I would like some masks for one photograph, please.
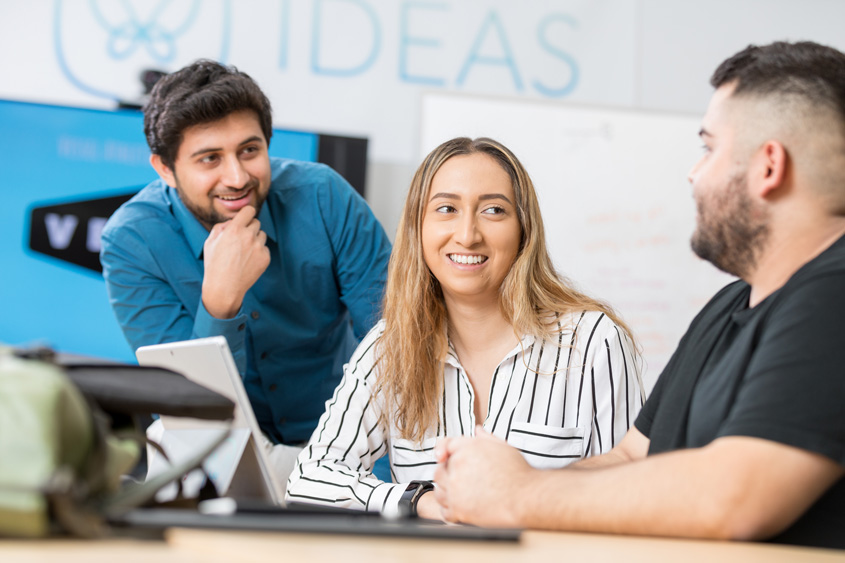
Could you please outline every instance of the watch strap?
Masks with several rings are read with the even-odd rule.
[[[425,480],[415,480],[410,482],[400,498],[398,507],[401,515],[408,517],[417,517],[417,503],[422,495],[434,489],[434,482]]]

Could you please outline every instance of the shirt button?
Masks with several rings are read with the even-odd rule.
[[[261,353],[260,357],[262,360],[267,358],[268,353],[266,351]]]
[[[260,315],[258,311],[254,311],[251,313],[251,317],[255,320],[259,319]]]
[[[270,391],[275,391],[277,389],[277,385],[275,384],[270,384],[268,388],[269,388]]]
[[[278,422],[283,425],[286,423],[286,418],[282,417],[283,418],[280,418]]]
[[[241,323],[243,324],[238,325],[237,329],[239,330],[237,331],[243,331],[245,328],[245,324]]]

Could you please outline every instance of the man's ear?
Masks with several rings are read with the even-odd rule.
[[[787,174],[788,154],[781,142],[774,140],[767,140],[760,148],[755,156],[755,174],[757,181],[757,192],[760,197],[767,198],[773,196],[784,183]]]
[[[162,180],[170,186],[172,187],[176,187],[176,179],[174,171],[164,164],[160,156],[161,155],[153,154],[150,157],[150,163]]]

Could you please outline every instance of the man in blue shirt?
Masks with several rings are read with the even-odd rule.
[[[148,185],[114,214],[103,230],[101,260],[109,297],[118,320],[132,349],[145,345],[219,335],[226,336],[262,430],[276,443],[296,445],[308,439],[341,376],[342,368],[359,341],[377,320],[390,250],[388,238],[364,201],[343,178],[325,165],[270,158],[267,151],[272,132],[270,102],[251,78],[235,69],[209,61],[199,61],[160,80],[145,107],[145,133],[152,153],[151,163],[161,178]]]

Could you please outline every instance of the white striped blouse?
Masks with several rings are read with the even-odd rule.
[[[584,457],[607,452],[625,435],[645,400],[639,361],[628,336],[602,312],[583,312],[559,317],[560,335],[553,342],[527,336],[501,360],[492,377],[487,414],[482,427],[520,450],[528,463],[539,468],[559,468]],[[375,396],[374,349],[384,329],[383,320],[366,336],[345,367],[343,377],[288,481],[287,499],[394,513],[408,481],[432,479],[436,464],[433,448],[438,437],[473,435],[475,430],[474,391],[451,345],[442,374],[444,382],[437,426],[428,430],[421,444],[402,438],[390,417],[382,417],[384,397]],[[388,453],[393,483],[380,482],[371,472],[376,460]]]

